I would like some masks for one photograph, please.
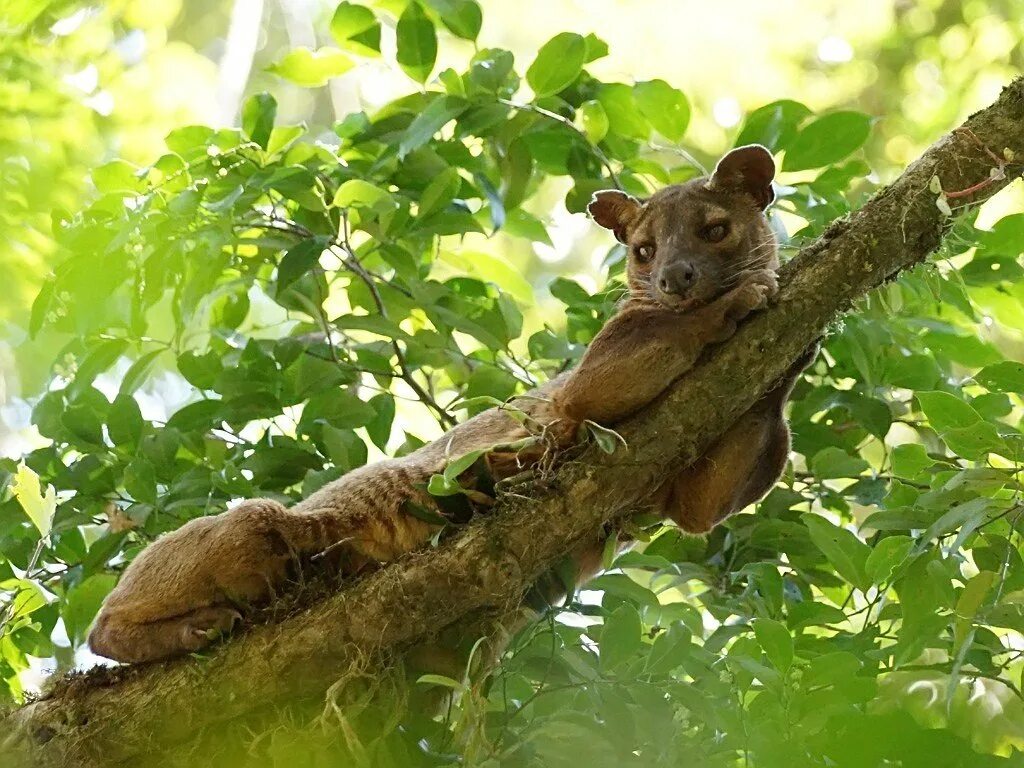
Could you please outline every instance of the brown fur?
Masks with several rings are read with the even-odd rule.
[[[763,307],[776,292],[777,247],[762,210],[772,201],[773,160],[762,147],[743,147],[722,159],[714,175],[663,189],[643,203],[618,191],[598,193],[590,207],[593,217],[630,248],[628,279],[631,293],[621,309],[592,342],[578,367],[516,403],[562,445],[570,440],[584,419],[610,426],[643,407],[689,369],[708,345],[728,339],[746,315]],[[432,499],[418,488],[456,456],[530,436],[529,430],[498,408],[476,416],[411,455],[356,469],[290,509],[270,500],[250,500],[221,515],[197,519],[158,540],[133,562],[103,606],[88,640],[94,652],[120,661],[137,662],[164,658],[197,650],[234,626],[245,606],[265,600],[285,583],[290,563],[331,549],[346,574],[392,559],[423,545],[438,528],[404,511],[407,500],[430,507]],[[784,468],[790,437],[781,411],[794,380],[808,361],[802,361],[778,387],[741,418],[707,455],[651,493],[659,510],[687,531],[703,532],[766,493]],[[599,546],[577,552],[581,575],[593,573],[601,559]],[[491,463],[504,476],[517,471],[519,462],[504,457]]]

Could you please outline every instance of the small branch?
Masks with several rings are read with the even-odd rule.
[[[374,279],[358,260],[349,242],[347,211],[342,211],[342,225],[339,238],[331,245],[342,250],[340,257],[345,267],[359,277],[367,287],[380,314],[384,319],[388,318],[387,310]],[[408,364],[404,353],[396,339],[392,338],[391,345],[397,359],[402,378],[422,402],[430,407],[443,427],[447,428],[456,424],[456,419],[442,406],[416,381]]]

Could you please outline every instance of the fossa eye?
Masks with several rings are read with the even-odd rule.
[[[728,224],[721,223],[706,228],[701,235],[706,241],[714,243],[719,242],[724,239],[728,231]]]
[[[647,262],[654,258],[655,248],[652,244],[645,244],[638,247],[635,252],[638,261],[643,262]]]

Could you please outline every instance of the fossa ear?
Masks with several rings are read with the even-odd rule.
[[[752,196],[759,207],[764,211],[775,199],[772,183],[776,169],[771,153],[763,145],[753,144],[733,149],[721,158],[706,186],[713,190],[732,190],[744,192]]]
[[[596,223],[603,227],[612,231],[619,242],[626,243],[628,238],[628,228],[630,223],[635,220],[640,211],[642,204],[639,200],[619,190],[603,190],[595,193],[588,207],[588,211]]]

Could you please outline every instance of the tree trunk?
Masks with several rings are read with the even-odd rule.
[[[201,661],[185,659],[170,663],[98,671],[62,680],[46,696],[10,714],[0,726],[10,734],[6,754],[16,742],[35,766],[104,766],[131,763],[196,740],[206,728],[223,729],[232,721],[296,701],[324,701],[326,690],[355,666],[373,672],[406,649],[461,621],[478,620],[482,613],[500,614],[514,608],[530,585],[585,537],[596,536],[605,522],[641,504],[658,479],[697,457],[785,372],[790,363],[857,299],[936,250],[951,220],[937,208],[932,179],[937,176],[946,192],[966,190],[989,178],[990,182],[952,202],[976,205],[1020,174],[1024,157],[1024,78],[1006,87],[998,100],[932,146],[891,185],[877,193],[861,210],[839,221],[783,268],[778,303],[744,323],[739,332],[649,408],[617,428],[629,445],[608,456],[593,450],[560,468],[552,483],[528,497],[505,496],[492,513],[438,548],[416,553],[339,591],[328,593],[309,607],[282,620],[253,627]],[[1005,179],[989,173],[1000,165],[995,158],[1007,158]]]

